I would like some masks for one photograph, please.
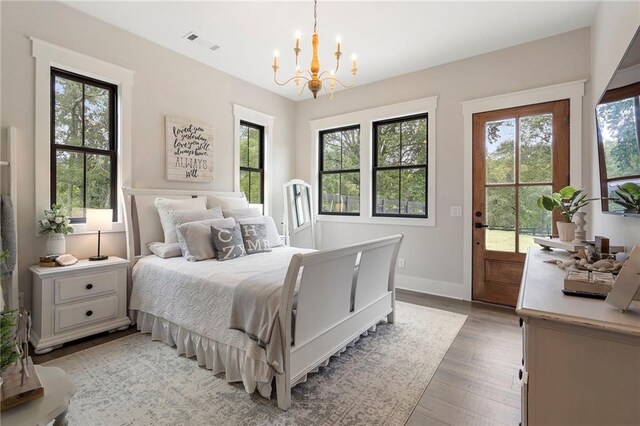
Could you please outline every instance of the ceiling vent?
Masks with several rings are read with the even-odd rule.
[[[191,42],[195,43],[212,51],[218,50],[221,47],[201,37],[197,34],[192,31],[187,33],[183,38]]]

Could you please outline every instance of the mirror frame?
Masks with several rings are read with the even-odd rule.
[[[316,249],[315,222],[313,203],[312,185],[300,179],[293,179],[283,184],[283,198],[284,206],[283,221],[284,233],[287,245],[290,245],[291,238],[291,234],[299,232],[304,230],[310,228],[311,235],[312,249]],[[289,214],[290,214],[291,202],[292,201],[289,194],[289,189],[295,185],[300,185],[306,188],[308,195],[309,221],[301,225],[294,229],[291,229]]]

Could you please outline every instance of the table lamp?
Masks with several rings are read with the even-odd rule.
[[[100,254],[100,247],[101,231],[112,230],[112,223],[113,209],[96,209],[86,208],[86,226],[88,231],[98,231],[98,246],[97,255],[89,257],[90,261],[106,260],[109,257]]]

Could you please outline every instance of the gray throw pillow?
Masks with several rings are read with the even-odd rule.
[[[217,252],[217,259],[221,261],[233,259],[245,255],[246,253],[240,227],[238,224],[233,227],[223,227],[211,226],[211,240]]]
[[[247,254],[252,254],[262,252],[270,252],[271,248],[268,237],[267,227],[263,222],[258,224],[244,224],[240,225],[245,249]]]
[[[184,258],[189,261],[196,261],[214,258],[216,254],[212,245],[210,228],[211,226],[228,227],[233,227],[235,224],[235,220],[231,218],[226,219],[213,219],[183,223],[176,228],[176,232],[178,237],[178,241]]]

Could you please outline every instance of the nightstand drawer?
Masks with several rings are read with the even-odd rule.
[[[118,296],[110,296],[83,302],[65,305],[55,308],[54,321],[54,333],[58,333],[73,328],[117,317],[117,306]]]
[[[59,304],[71,301],[84,299],[117,292],[118,275],[118,271],[109,271],[95,274],[61,278],[54,279],[55,292],[54,303]]]

